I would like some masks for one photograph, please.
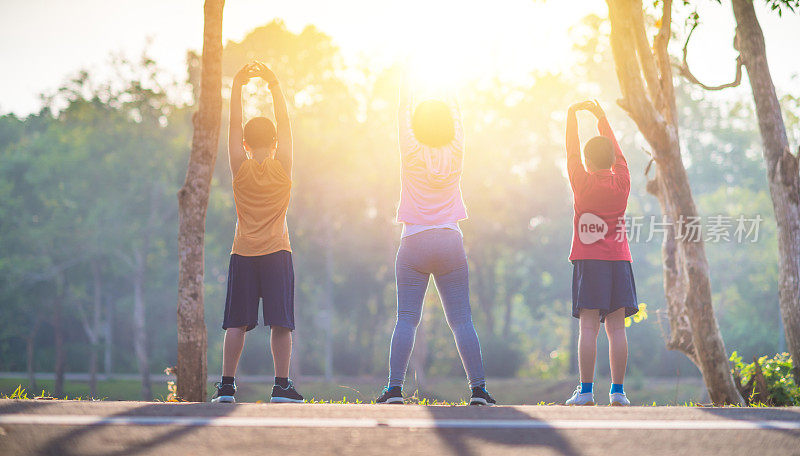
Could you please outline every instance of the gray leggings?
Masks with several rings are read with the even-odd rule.
[[[397,305],[397,318],[391,342],[389,386],[402,386],[413,347],[416,331],[421,319],[423,302],[431,273],[441,298],[447,322],[453,332],[456,344],[471,388],[486,383],[479,341],[473,324],[469,300],[468,267],[462,238],[459,232],[449,229],[432,229],[403,238],[396,257]]]

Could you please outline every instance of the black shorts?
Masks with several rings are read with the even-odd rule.
[[[605,320],[606,315],[621,308],[625,308],[625,316],[630,317],[638,312],[637,297],[631,262],[627,261],[587,260],[573,260],[572,302],[572,313],[574,317],[579,318],[580,309],[600,309],[601,322]]]
[[[281,251],[259,256],[243,256],[235,254],[231,255],[228,277],[228,284],[223,325],[223,329],[239,327],[246,327],[247,331],[253,329],[258,323],[259,300],[263,298],[263,325],[284,327],[294,330],[294,275],[291,251]]]

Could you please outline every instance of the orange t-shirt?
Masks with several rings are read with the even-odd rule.
[[[246,256],[256,256],[269,254],[282,250],[291,251],[286,216],[290,199],[291,180],[278,160],[267,158],[261,163],[249,158],[243,162],[236,174],[232,184],[237,216],[237,223],[231,253]]]

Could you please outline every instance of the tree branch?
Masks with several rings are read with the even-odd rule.
[[[658,33],[654,38],[653,49],[660,75],[662,99],[664,105],[659,108],[674,126],[678,124],[677,111],[672,74],[671,62],[668,50],[668,45],[671,38],[672,8],[672,0],[664,0],[662,8],[662,13],[661,22]]]
[[[662,152],[672,150],[669,145],[673,139],[666,134],[668,121],[656,107],[653,100],[648,94],[642,74],[642,68],[636,50],[636,46],[631,44],[631,40],[636,40],[635,23],[630,12],[631,5],[627,2],[621,3],[610,0],[606,0],[609,7],[609,16],[612,26],[610,39],[614,56],[616,72],[623,98],[617,103],[628,113],[657,154]]]
[[[664,104],[661,83],[662,76],[658,70],[653,50],[648,39],[645,26],[643,9],[641,0],[632,4],[631,8],[633,22],[632,27],[633,34],[636,52],[640,66],[646,82],[649,96],[656,108],[660,111]]]
[[[76,304],[78,311],[79,320],[81,323],[85,333],[91,344],[95,344],[97,335],[89,323],[87,315],[85,310],[83,307],[83,303],[80,299]]]
[[[114,249],[114,254],[128,266],[132,270],[136,268],[136,265],[135,265],[133,260],[121,250],[120,249],[116,249],[115,251]]]
[[[687,60],[688,48],[689,41],[694,31],[700,23],[695,23],[692,27],[685,41],[682,52],[682,60],[681,65],[676,65],[681,75],[690,82],[701,87],[706,90],[713,91],[723,90],[724,89],[739,86],[742,79],[743,69],[743,60],[741,54],[736,58],[736,72],[734,80],[730,83],[714,86],[707,85],[699,81],[693,74],[689,68]]]

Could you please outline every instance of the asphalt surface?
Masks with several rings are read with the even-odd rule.
[[[749,455],[800,455],[800,408],[580,407],[548,406],[510,406],[480,407],[281,404],[230,404],[0,400],[0,455],[221,455],[225,454],[340,455],[496,455],[513,454],[556,455]]]

